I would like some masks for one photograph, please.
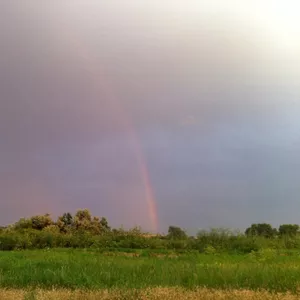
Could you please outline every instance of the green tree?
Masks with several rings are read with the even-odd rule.
[[[279,232],[280,236],[296,236],[299,231],[299,225],[295,224],[281,224],[279,228]]]
[[[245,232],[246,235],[249,236],[260,236],[268,238],[272,238],[272,237],[276,236],[277,232],[276,228],[273,228],[270,224],[264,223],[260,223],[258,224],[252,224],[251,227],[247,228]]]
[[[102,217],[100,221],[101,229],[105,232],[109,232],[111,229],[106,218],[104,217]]]
[[[53,220],[51,218],[49,214],[44,214],[46,215],[39,215],[31,217],[32,227],[34,229],[41,230],[48,226],[52,225],[53,224]]]
[[[25,218],[21,218],[20,220],[13,225],[13,228],[17,230],[23,229],[27,229],[32,228],[32,220],[30,219]]]
[[[78,210],[75,215],[74,220],[74,227],[78,230],[83,231],[81,230],[86,230],[90,229],[92,220],[92,217],[90,212],[88,209],[84,209],[82,210]]]
[[[72,213],[67,212],[69,213],[64,213],[62,217],[62,220],[66,227],[67,226],[71,226],[73,223],[73,218],[71,214]]]
[[[90,211],[87,209],[81,209],[76,212],[75,218],[80,221],[91,221],[92,219],[92,217]]]
[[[185,231],[179,227],[175,226],[170,226],[168,230],[168,238],[171,239],[175,239],[180,240],[187,239],[187,235]]]
[[[76,230],[83,231],[88,231],[93,234],[100,234],[110,230],[107,220],[103,217],[100,221],[100,218],[96,216],[92,217],[91,213],[86,209],[82,210],[78,210],[76,213],[74,220],[74,226]]]
[[[86,229],[89,230],[92,234],[96,234],[97,235],[103,232],[100,221],[100,218],[95,216],[94,216],[91,221],[90,224],[89,228]]]
[[[58,228],[59,226],[60,231],[65,233],[71,230],[73,225],[73,218],[71,214],[71,213],[67,212],[69,213],[64,213],[63,215],[58,217],[57,224]]]

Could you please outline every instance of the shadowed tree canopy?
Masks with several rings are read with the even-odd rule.
[[[286,235],[287,236],[296,236],[299,231],[299,225],[295,224],[281,224],[279,228],[279,234],[282,236]]]
[[[53,224],[53,222],[51,218],[50,214],[46,214],[44,215],[40,215],[34,216],[31,218],[32,226],[33,229],[41,230]]]
[[[187,237],[187,235],[184,230],[179,227],[175,226],[170,226],[168,230],[168,238],[171,239],[178,239],[178,240],[182,239],[186,239]]]
[[[72,217],[71,213],[67,212],[69,213],[64,213],[62,217],[62,220],[65,225],[68,226],[72,225],[73,221],[73,217]]]
[[[110,225],[109,227],[108,222],[106,218],[104,217],[102,217],[100,221],[101,229],[106,232],[111,230]]]
[[[245,232],[246,235],[249,236],[262,236],[268,238],[274,237],[277,233],[277,229],[272,227],[270,224],[264,223],[260,223],[258,224],[252,224],[251,227],[247,228]]]

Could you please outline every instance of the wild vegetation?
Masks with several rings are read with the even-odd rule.
[[[87,209],[77,211],[73,217],[71,213],[65,213],[55,221],[48,214],[20,220],[14,224],[0,229],[0,250],[10,250],[0,252],[0,299],[160,299],[248,299],[294,299],[299,292],[300,274],[300,246],[299,225],[283,224],[277,229],[268,224],[253,224],[243,233],[220,229],[202,230],[195,236],[190,236],[180,227],[170,226],[166,235],[156,235],[145,233],[139,227],[128,230],[111,228],[106,218],[93,217]]]
[[[14,224],[0,229],[0,250],[42,249],[49,248],[82,248],[105,249],[131,249],[174,250],[184,252],[196,251],[202,253],[209,251],[212,253],[249,253],[263,249],[300,249],[299,225],[283,224],[278,229],[274,228],[269,224],[253,224],[243,233],[220,229],[203,230],[198,232],[197,236],[188,236],[184,230],[179,227],[173,226],[169,227],[168,234],[164,235],[153,235],[145,233],[139,228],[133,228],[129,230],[111,228],[106,218],[93,217],[87,209],[83,210],[78,210],[74,216],[70,213],[65,213],[54,222],[49,214],[34,216],[28,219],[23,218]]]
[[[91,290],[112,289],[140,289],[160,287],[180,287],[188,289],[203,287],[214,289],[246,289],[256,290],[261,289],[279,292],[289,291],[294,293],[298,291],[300,279],[300,257],[298,252],[284,253],[268,250],[263,250],[246,255],[207,254],[191,253],[178,254],[170,251],[162,253],[142,250],[131,252],[103,252],[91,249],[84,251],[80,249],[51,249],[47,250],[31,250],[7,252],[2,252],[0,259],[0,268],[1,272],[0,283],[1,288],[17,288],[21,289],[38,287],[44,289],[54,288]]]

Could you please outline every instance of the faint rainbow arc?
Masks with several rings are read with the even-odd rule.
[[[114,107],[124,118],[123,122],[124,121],[128,129],[128,133],[133,144],[133,148],[135,153],[138,166],[141,176],[144,187],[147,206],[152,229],[153,232],[158,232],[158,217],[157,208],[154,191],[151,181],[149,171],[147,165],[146,160],[143,153],[136,130],[133,124],[121,103],[117,99],[117,98],[107,82],[99,72],[100,71],[93,71],[92,64],[91,55],[89,55],[87,50],[84,48],[83,44],[78,43],[76,39],[72,39],[72,42],[78,51],[77,55],[81,57],[89,71],[97,75],[97,78],[101,78],[102,86],[106,85],[105,86],[105,90],[108,95],[110,100],[113,101]],[[70,35],[68,34],[67,39],[70,43]]]

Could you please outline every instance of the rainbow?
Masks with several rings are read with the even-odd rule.
[[[72,49],[76,49],[76,53],[77,57],[81,57],[83,63],[86,69],[89,73],[93,75],[94,81],[96,77],[97,82],[94,83],[95,88],[99,87],[101,82],[101,87],[105,89],[105,93],[110,100],[113,106],[115,111],[118,115],[122,116],[125,127],[128,131],[128,136],[133,146],[134,151],[145,192],[145,201],[147,206],[147,210],[149,215],[149,219],[151,224],[151,229],[154,233],[158,233],[158,220],[157,207],[156,203],[154,190],[152,186],[149,171],[147,165],[138,136],[137,132],[129,115],[125,110],[116,96],[109,84],[99,72],[97,69],[97,71],[92,67],[94,62],[91,57],[91,52],[86,49],[85,45],[79,42],[79,39],[71,38],[72,36],[68,33],[73,31],[66,30],[67,35],[61,36],[64,38],[64,42],[68,41],[71,44],[68,44],[68,48]]]

